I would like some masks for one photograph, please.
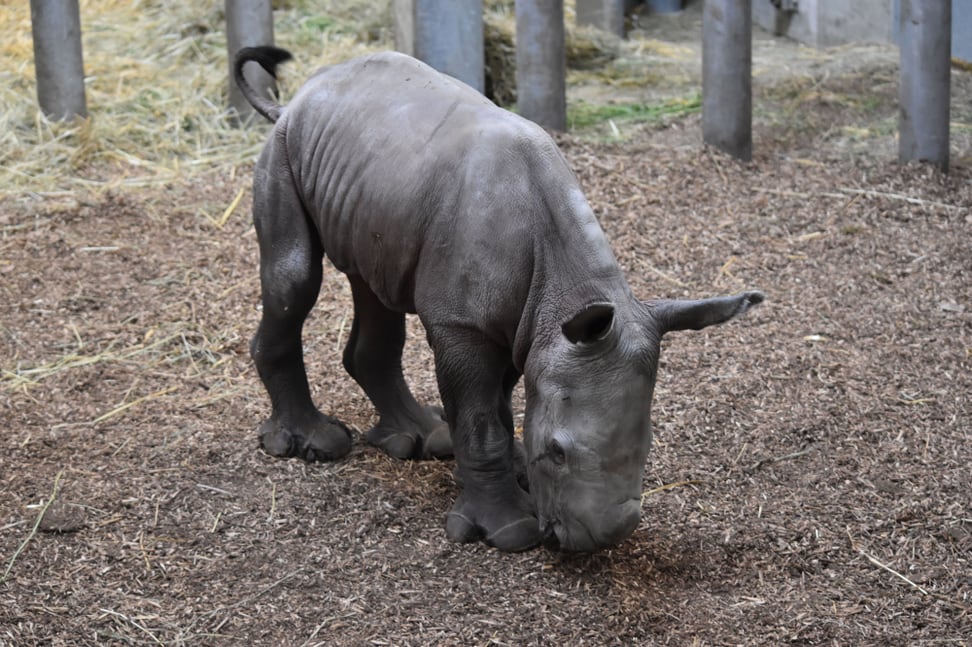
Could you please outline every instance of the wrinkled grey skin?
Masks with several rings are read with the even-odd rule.
[[[544,543],[573,551],[591,551],[619,544],[639,523],[642,474],[650,445],[649,414],[661,338],[667,331],[722,323],[763,300],[759,291],[700,301],[641,302],[633,296],[571,170],[551,138],[537,126],[496,106],[468,87],[404,55],[384,52],[317,71],[285,108],[256,95],[241,76],[243,64],[254,60],[270,72],[290,55],[273,48],[242,49],[236,60],[236,80],[254,107],[276,125],[254,171],[254,220],[260,246],[263,316],[250,351],[272,401],[272,414],[260,429],[261,443],[270,454],[333,461],[350,451],[350,436],[344,424],[319,412],[311,400],[301,352],[301,325],[318,296],[324,256],[349,277],[356,312],[343,364],[372,400],[381,418],[366,439],[400,459],[455,456],[462,490],[445,523],[453,541],[481,541],[510,552]],[[444,414],[416,403],[401,374],[405,313],[418,313],[432,348]],[[510,393],[522,374],[526,389],[525,442],[529,493],[518,483]]]

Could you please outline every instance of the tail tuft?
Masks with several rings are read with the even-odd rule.
[[[237,52],[234,63],[234,80],[244,96],[257,112],[272,122],[276,122],[280,117],[282,110],[282,106],[258,94],[247,81],[243,73],[243,69],[246,63],[252,61],[257,63],[268,73],[275,78],[278,65],[293,58],[288,51],[281,48],[271,46],[244,47]]]

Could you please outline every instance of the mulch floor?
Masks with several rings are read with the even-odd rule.
[[[621,645],[969,645],[972,619],[972,166],[959,160],[947,175],[924,165],[901,165],[887,155],[847,155],[824,147],[795,150],[775,130],[757,130],[756,159],[744,165],[700,146],[671,145],[665,133],[646,131],[624,145],[559,139],[638,295],[688,298],[761,287],[769,300],[738,322],[666,339],[653,410],[656,441],[645,472],[643,523],[621,547],[593,555],[566,555],[539,549],[516,555],[447,541],[442,522],[457,492],[451,462],[397,462],[364,445],[359,430],[352,455],[332,465],[276,460],[258,450],[255,429],[269,407],[246,350],[259,316],[256,243],[248,217],[248,189],[238,210],[221,226],[220,215],[250,177],[231,170],[137,191],[11,197],[0,208],[0,645],[164,644],[169,645]],[[369,402],[340,366],[339,353],[350,326],[350,293],[342,276],[331,271],[305,334],[305,347],[318,405],[363,431],[376,420]],[[429,353],[414,320],[405,364],[417,396],[437,401]],[[670,126],[697,135],[697,120]],[[811,131],[802,130],[799,146],[814,142]]]

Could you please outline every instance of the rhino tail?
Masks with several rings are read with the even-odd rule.
[[[276,69],[278,65],[292,58],[291,54],[286,50],[272,46],[244,47],[237,52],[234,63],[234,79],[242,94],[257,112],[272,122],[277,122],[284,107],[265,97],[249,84],[243,73],[245,64],[252,61],[257,63],[268,73],[276,79]]]

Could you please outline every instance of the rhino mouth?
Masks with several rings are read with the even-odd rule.
[[[601,520],[606,523],[597,523],[595,528],[589,524],[590,520],[578,518],[569,523],[565,523],[555,518],[542,519],[540,524],[542,544],[549,550],[568,552],[592,552],[617,546],[632,534],[640,521],[641,497],[634,499],[626,499],[617,506],[616,517]]]
[[[601,548],[607,547],[596,539],[587,526],[582,523],[574,524],[583,531],[580,535],[571,532],[568,527],[556,520],[545,522],[541,529],[542,536],[541,541],[545,548],[552,551],[575,552],[593,552]]]
[[[559,522],[553,521],[549,521],[541,526],[541,539],[543,546],[549,550],[556,551],[560,549],[560,539],[557,530]]]

